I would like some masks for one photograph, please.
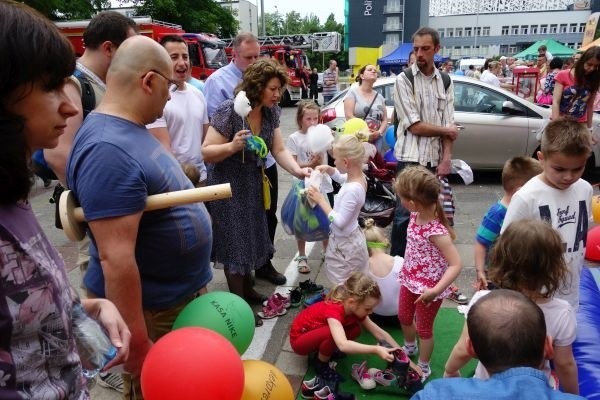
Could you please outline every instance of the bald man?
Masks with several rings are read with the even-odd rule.
[[[206,286],[212,278],[209,260],[212,243],[212,234],[209,216],[203,204],[195,204],[142,213],[148,195],[193,188],[175,158],[144,127],[160,117],[173,87],[171,61],[166,49],[145,36],[135,36],[124,41],[117,51],[107,74],[107,89],[101,104],[85,120],[75,139],[67,166],[67,183],[74,192],[86,215],[92,240],[90,251],[91,260],[83,282],[94,295],[110,299],[117,305],[132,333],[130,355],[124,369],[133,375],[125,377],[123,399],[142,399],[138,376],[144,359],[153,342],[171,330],[174,319],[190,300],[206,292]]]

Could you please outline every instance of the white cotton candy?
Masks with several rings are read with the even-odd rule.
[[[250,112],[252,108],[249,100],[246,95],[246,91],[240,91],[236,96],[234,102],[234,111],[244,119]]]

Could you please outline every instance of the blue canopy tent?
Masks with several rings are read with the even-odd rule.
[[[389,54],[377,60],[377,64],[379,65],[382,72],[385,71],[389,75],[391,71],[397,74],[400,73],[405,66],[408,65],[409,54],[413,49],[412,43],[404,43],[399,45],[396,49]],[[447,58],[440,56],[439,54],[435,54],[434,61],[436,64],[446,60]]]

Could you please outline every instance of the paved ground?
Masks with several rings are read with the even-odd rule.
[[[457,182],[453,185],[457,205],[456,226],[457,237],[456,244],[464,264],[464,269],[457,281],[458,286],[468,295],[472,294],[471,283],[475,276],[472,252],[473,236],[482,216],[489,206],[502,195],[499,173],[476,173],[476,182],[469,186],[465,186]],[[257,329],[251,345],[247,352],[242,357],[246,359],[261,359],[275,365],[287,375],[295,391],[298,390],[307,367],[306,358],[295,355],[290,349],[288,337],[289,326],[298,309],[291,309],[287,315],[271,320],[265,321],[263,327]],[[54,209],[47,201],[52,192],[51,188],[45,190],[40,182],[35,187],[31,201],[37,216],[51,241],[61,252],[70,270],[69,275],[74,287],[79,287],[80,278],[78,269],[74,269],[76,254],[76,244],[69,242],[62,233],[53,227]],[[278,270],[284,272],[288,279],[288,286],[276,290],[286,292],[300,280],[307,279],[297,273],[293,259],[297,250],[294,238],[286,235],[280,227],[277,232],[275,246],[277,250],[273,262]],[[321,243],[315,243],[308,259],[313,271],[308,277],[324,285],[329,285],[321,268]],[[282,129],[285,137],[296,130],[295,121],[295,108],[285,108],[282,115]],[[281,205],[290,187],[291,177],[280,168],[279,195],[279,205]],[[92,398],[103,400],[111,400],[120,398],[116,392],[96,386],[92,390]],[[214,280],[209,286],[209,290],[228,290],[222,271],[216,269]],[[275,288],[271,285],[257,280],[258,290],[270,294]],[[453,307],[455,303],[450,303],[444,306]]]

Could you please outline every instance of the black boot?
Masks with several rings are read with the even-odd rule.
[[[262,305],[264,301],[268,300],[268,296],[262,294],[258,292],[254,289],[254,285],[252,281],[252,276],[249,272],[248,274],[242,276],[243,280],[243,297],[249,304]]]
[[[266,280],[276,285],[282,285],[286,283],[286,277],[275,269],[270,260],[266,264],[255,271],[255,278]]]
[[[261,303],[268,298],[266,296],[260,297],[260,294],[253,290],[252,285],[251,278],[251,274],[244,275],[236,274],[229,273],[226,268],[224,271],[230,292],[235,294],[243,298],[246,302],[250,303],[251,299],[253,304],[257,302]],[[245,287],[248,286],[246,282],[250,277],[250,287],[253,291],[252,295],[254,295],[257,297],[249,299],[246,295]],[[262,326],[263,322],[256,314],[254,315],[255,321],[255,326],[257,327]]]

